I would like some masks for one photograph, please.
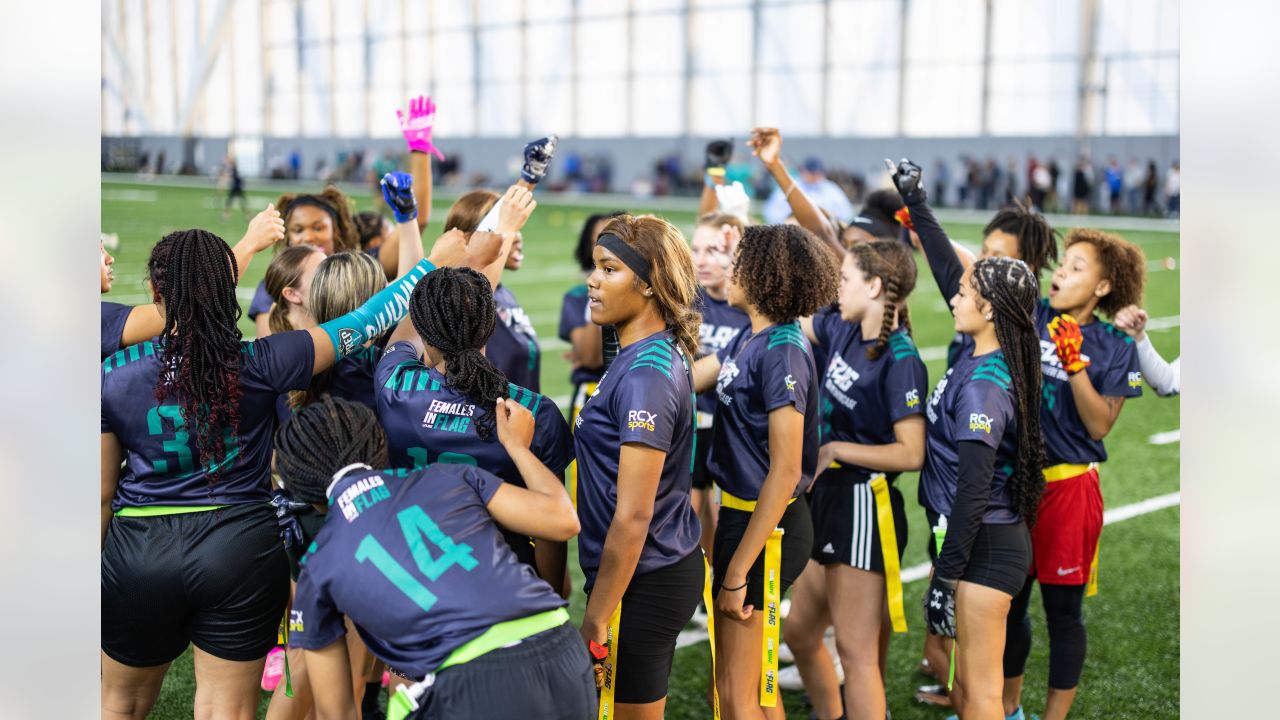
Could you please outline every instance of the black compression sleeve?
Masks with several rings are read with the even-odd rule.
[[[919,237],[930,268],[945,302],[949,303],[950,299],[957,293],[964,268],[949,238],[932,213],[927,202],[927,192],[921,188],[904,199],[910,213],[911,220]]]
[[[956,581],[962,576],[969,561],[970,553],[988,504],[996,454],[994,449],[978,441],[962,441],[958,443],[959,461],[959,474],[956,494],[948,520],[945,541],[935,567],[935,576]]]

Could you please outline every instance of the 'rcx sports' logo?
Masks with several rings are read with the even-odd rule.
[[[784,383],[787,391],[789,392],[794,391],[795,387],[796,381],[790,373],[784,379]]]
[[[1128,372],[1128,385],[1132,388],[1138,388],[1142,383],[1143,377],[1141,372]]]
[[[288,625],[288,631],[291,633],[300,632],[304,632],[303,612],[300,610],[291,610]]]
[[[990,417],[985,414],[979,413],[970,413],[969,429],[972,433],[980,430],[990,434],[992,421]]]
[[[651,432],[655,431],[656,427],[655,423],[656,419],[655,415],[646,410],[634,410],[628,412],[628,430],[643,429]]]
[[[913,408],[918,406],[920,402],[918,389],[913,389],[905,393],[906,408]]]

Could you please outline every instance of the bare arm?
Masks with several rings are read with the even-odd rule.
[[[424,253],[417,223],[411,220],[403,223],[398,223],[396,235],[399,239],[397,251],[397,264],[394,277],[402,277],[424,257]]]
[[[882,472],[906,472],[919,470],[923,466],[925,441],[925,422],[921,415],[911,415],[894,423],[895,443],[872,445],[840,441],[825,444],[819,455],[819,473],[830,464],[823,459],[833,459],[840,462]]]
[[[531,186],[523,180],[510,187],[499,201],[499,211],[498,222],[495,232],[503,237],[502,249],[496,260],[482,271],[490,281],[492,287],[497,288],[515,239],[515,235],[525,224],[538,204],[533,198]]]
[[[357,716],[351,678],[352,674],[345,636],[341,637],[321,650],[304,650],[305,663],[309,676],[317,720],[344,720]]]
[[[163,331],[165,322],[156,305],[150,304],[132,307],[127,318],[121,336],[121,347],[127,347],[144,341],[157,336]]]
[[[747,574],[785,512],[801,477],[804,424],[804,416],[791,404],[770,411],[768,422],[769,469],[750,520],[741,540],[731,559],[715,602],[717,609],[734,619],[745,620],[751,616],[753,606],[744,606]]]
[[[699,202],[698,213],[698,217],[715,212],[718,206],[718,200],[713,186],[709,183],[704,183]],[[716,183],[719,184],[723,182],[723,175],[716,177]]]
[[[257,253],[264,251],[285,237],[285,225],[281,215],[272,202],[251,220],[244,237],[231,249],[236,260],[238,273],[237,281],[242,278]]]
[[[587,324],[574,329],[569,333],[572,347],[572,355],[575,366],[591,368],[599,368],[603,366],[603,352],[601,327],[592,323]]]
[[[584,638],[603,644],[609,620],[630,583],[644,546],[653,512],[657,489],[666,456],[665,452],[637,443],[626,443],[620,449],[616,510],[605,540],[596,581],[588,600],[581,631]]]
[[[425,152],[415,151],[410,153],[410,167],[413,178],[414,193],[419,211],[417,222],[419,237],[428,225],[432,207],[433,178],[431,168],[431,155]]]
[[[534,543],[534,559],[538,575],[550,585],[561,597],[568,599],[570,586],[565,585],[567,561],[567,543],[559,541],[539,540]]]
[[[101,534],[100,543],[105,544],[105,536],[112,516],[111,509],[112,502],[116,494],[123,456],[123,449],[116,435],[110,432],[102,432],[101,437],[101,477],[100,492],[101,514]]]
[[[780,154],[782,141],[777,128],[762,128],[753,129],[753,137],[747,143],[782,189],[794,216],[801,227],[805,228],[827,243],[839,257],[843,258],[844,249],[831,222],[812,202],[789,174]]]
[[[721,364],[716,354],[713,353],[695,361],[693,369],[693,377],[694,391],[699,394],[706,392],[715,387]]]
[[[1088,368],[1079,371],[1069,377],[1069,383],[1078,412],[1091,438],[1099,441],[1105,438],[1113,427],[1124,404],[1126,398],[1118,396],[1104,396],[1098,393],[1088,378]]]
[[[517,402],[509,399],[496,400],[494,413],[499,440],[515,464],[527,487],[522,488],[505,482],[488,502],[488,510],[495,520],[511,531],[541,539],[564,543],[580,531],[580,524],[562,480],[553,473],[531,452],[530,447],[534,434],[534,416]]]

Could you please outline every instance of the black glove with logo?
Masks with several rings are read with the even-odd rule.
[[[906,158],[902,158],[896,166],[888,159],[884,160],[886,167],[891,174],[893,183],[905,202],[909,203],[927,199],[922,183],[922,168]],[[919,198],[914,196],[919,192]]]
[[[708,143],[705,150],[705,169],[716,168],[722,168],[727,165],[732,156],[733,148],[731,139],[729,140],[715,140]]]
[[[525,162],[521,171],[521,178],[527,182],[536,185],[545,177],[549,163],[553,157],[558,138],[555,134],[531,142],[526,145],[523,152]]]
[[[298,519],[298,514],[310,508],[310,504],[295,501],[282,490],[275,490],[272,494],[270,503],[276,515],[280,534],[286,548],[293,548],[301,545],[305,536],[301,525]]]
[[[935,635],[954,638],[956,634],[955,594],[957,581],[939,578],[935,574],[926,593],[924,604],[925,619],[929,632]]]

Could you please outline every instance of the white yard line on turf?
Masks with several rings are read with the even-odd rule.
[[[1180,505],[1180,490],[1116,508],[1104,512],[1104,525],[1108,525],[1171,507]],[[902,570],[901,579],[904,584],[927,579],[931,564],[926,562]],[[681,631],[677,640],[677,648],[689,646],[708,640],[706,629]]]
[[[1155,445],[1162,445],[1180,442],[1180,428],[1173,430],[1154,434],[1148,438],[1148,443]]]

